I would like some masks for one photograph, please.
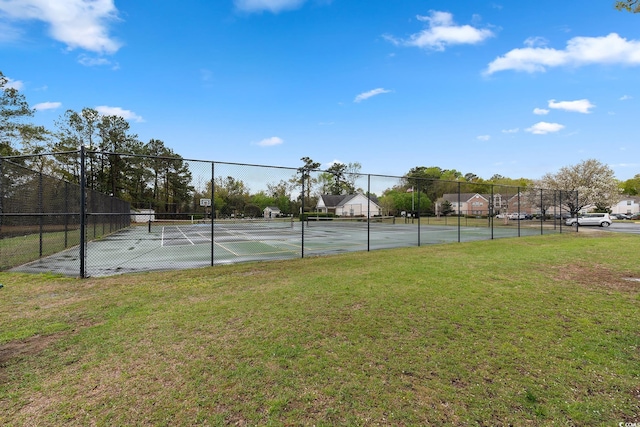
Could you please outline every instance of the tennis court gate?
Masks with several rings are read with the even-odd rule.
[[[127,256],[125,246],[134,246],[125,239],[141,239],[141,231],[176,224],[198,225],[212,231],[199,242],[209,247],[206,265],[230,262],[221,255],[235,254],[231,261],[274,259],[275,248],[286,247],[276,257],[290,258],[350,251],[375,249],[562,232],[562,220],[576,203],[578,193],[416,177],[363,174],[357,168],[339,171],[269,166],[185,159],[178,156],[159,156],[89,151],[83,147],[76,151],[25,156],[0,157],[0,272],[61,253],[77,262],[73,276],[86,277],[92,275],[94,260]],[[245,227],[246,242],[223,244],[213,240],[218,227],[229,229],[229,224]],[[171,268],[190,268],[202,266],[202,249],[191,239],[190,247],[180,247],[182,263]],[[101,241],[113,240],[112,236],[119,236],[118,249],[100,253]],[[282,236],[268,233],[264,229],[281,229],[284,223],[288,230]],[[269,250],[251,249],[251,245],[269,246]],[[193,250],[196,261],[189,261],[189,250]],[[157,265],[149,265],[147,269],[162,269]],[[513,214],[525,216],[513,221]],[[217,232],[217,238],[225,238],[224,233]],[[139,234],[123,233],[134,230]]]

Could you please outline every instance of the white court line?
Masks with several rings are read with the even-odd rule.
[[[195,244],[179,227],[176,226],[176,228],[184,237],[186,239],[192,244],[190,245],[195,245]]]
[[[238,257],[242,256],[241,255],[227,248],[223,245],[214,241],[214,244],[219,246],[223,249],[229,252]]]

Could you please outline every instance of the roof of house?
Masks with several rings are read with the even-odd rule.
[[[321,195],[320,197],[324,203],[325,207],[341,207],[345,205],[345,204],[359,195],[365,196],[361,194],[352,194],[350,195]],[[371,196],[370,200],[375,203],[379,202],[375,196]]]
[[[636,203],[640,203],[640,196],[634,196],[622,195],[619,200],[619,203],[629,201],[629,200]]]
[[[490,196],[486,196],[478,193],[460,193],[460,195],[459,200],[462,202],[466,202],[471,199],[477,196],[481,197],[488,201]],[[444,194],[441,198],[450,202],[457,202],[458,200],[458,193],[452,193],[448,194]]]

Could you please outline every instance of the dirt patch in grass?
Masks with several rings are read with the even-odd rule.
[[[40,353],[52,343],[57,340],[62,336],[62,332],[55,334],[43,336],[38,335],[19,341],[15,341],[0,345],[0,382],[3,382],[5,374],[3,370],[12,359],[36,355]]]
[[[567,283],[574,283],[589,289],[606,289],[621,292],[630,292],[635,293],[640,292],[640,274],[629,272],[621,272],[612,270],[605,265],[592,264],[588,265],[584,264],[571,263],[563,266],[558,266],[551,269],[553,277],[552,279],[558,282]]]

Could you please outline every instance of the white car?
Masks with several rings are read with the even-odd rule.
[[[571,226],[576,224],[580,226],[593,225],[597,226],[606,227],[610,226],[612,222],[611,216],[607,213],[587,213],[581,215],[576,218],[568,218],[565,222],[565,224]]]

